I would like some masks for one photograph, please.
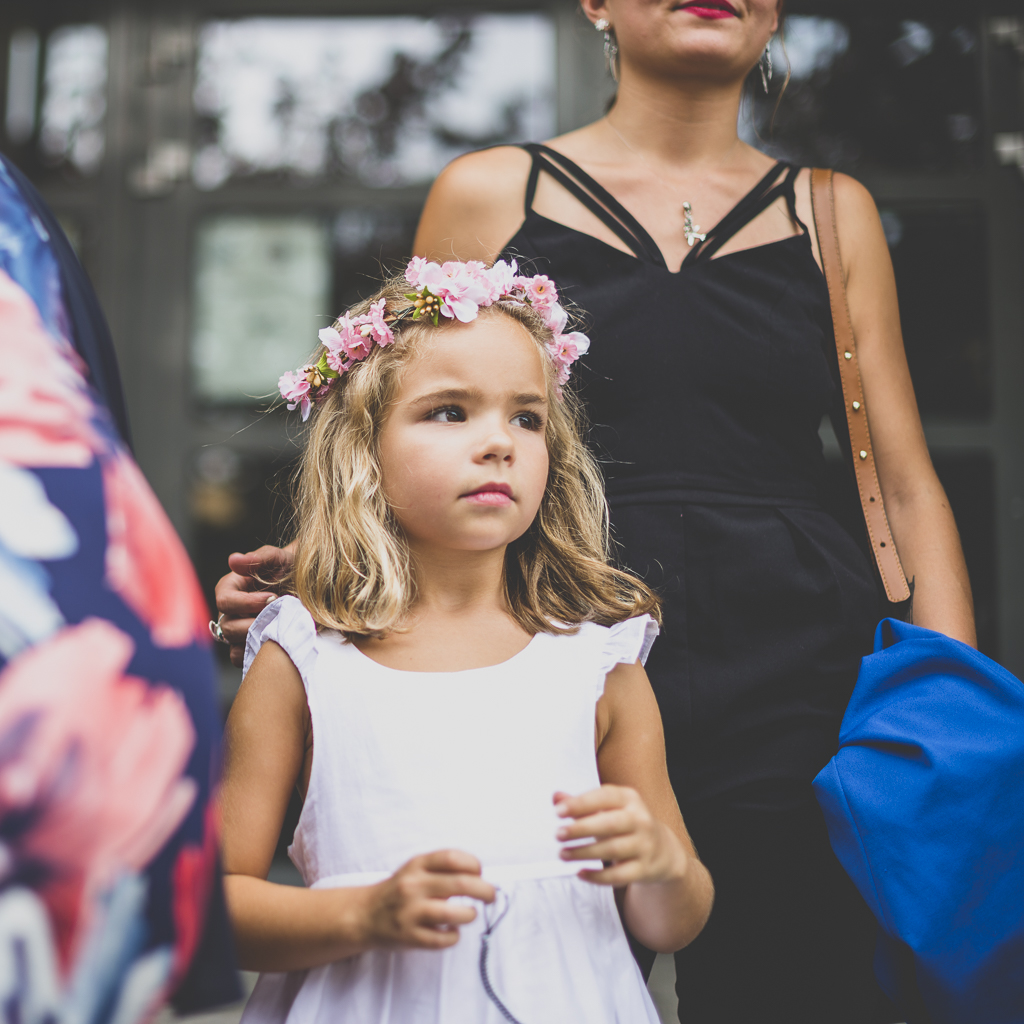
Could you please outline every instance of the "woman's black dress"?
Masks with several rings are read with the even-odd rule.
[[[852,490],[838,510],[828,500],[827,470],[817,429],[825,412],[846,436],[827,289],[806,233],[712,259],[718,247],[783,194],[795,219],[794,168],[779,163],[672,274],[651,237],[618,202],[571,161],[544,146],[529,145],[534,161],[527,191],[525,222],[505,249],[533,272],[549,273],[565,298],[586,311],[592,345],[576,378],[593,426],[591,440],[605,464],[613,526],[624,563],[644,578],[664,599],[664,628],[646,666],[663,714],[670,776],[694,843],[715,880],[717,902],[702,936],[676,956],[681,1020],[698,1024],[856,1024],[889,1019],[871,973],[875,930],[870,914],[832,854],[810,782],[836,751],[839,724],[883,605],[859,528],[840,521],[860,513]],[[551,174],[630,245],[633,255],[533,212],[532,199],[540,172]]]

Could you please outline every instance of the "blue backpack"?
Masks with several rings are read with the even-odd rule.
[[[961,642],[913,625],[886,618],[877,627],[874,653],[865,658],[840,731],[840,750],[813,782],[825,816],[833,849],[875,915],[881,929],[874,966],[880,984],[914,1024],[1021,1024],[1024,1020],[1024,684],[1001,666]]]

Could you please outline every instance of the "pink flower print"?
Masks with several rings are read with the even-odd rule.
[[[134,650],[132,639],[105,620],[87,619],[13,659],[0,677],[0,821],[27,820],[26,830],[8,841],[15,862],[36,863],[46,868],[39,891],[50,913],[65,970],[73,964],[93,917],[96,901],[124,872],[141,872],[161,850],[187,814],[197,795],[194,781],[181,777],[196,740],[188,710],[177,691],[123,674]]]
[[[85,384],[81,362],[74,352],[48,334],[29,295],[0,269],[0,458],[12,464],[29,467],[86,467],[106,446],[91,425],[95,407]]]
[[[303,422],[308,418],[311,407],[311,401],[308,394],[310,388],[310,384],[302,372],[286,371],[279,379],[278,386],[280,394],[288,403],[287,407],[290,411],[301,405]],[[330,364],[330,354],[327,360]]]
[[[368,315],[368,321],[372,328],[374,338],[378,346],[385,347],[393,343],[394,335],[389,325],[385,322],[386,300],[382,298],[371,305]]]
[[[194,641],[208,643],[208,611],[189,559],[174,529],[136,464],[123,452],[103,462],[103,478],[107,525],[106,582],[148,626],[155,644],[162,647],[183,647]]]
[[[556,303],[558,296],[555,284],[546,275],[536,275],[526,280],[526,295],[531,304],[540,311],[546,310]]]
[[[216,800],[211,800],[206,808],[202,846],[190,844],[182,847],[175,862],[172,874],[173,894],[173,913],[176,937],[174,961],[174,982],[180,980],[187,970],[200,940],[215,869],[220,827]]]

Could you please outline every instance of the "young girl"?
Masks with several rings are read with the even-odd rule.
[[[642,944],[668,953],[692,941],[709,915],[713,888],[690,842],[667,778],[660,715],[641,664],[656,634],[657,601],[640,581],[607,565],[605,508],[599,472],[580,440],[575,401],[561,389],[587,338],[563,333],[567,318],[547,277],[518,278],[515,266],[412,261],[406,274],[322,333],[319,361],[281,379],[282,395],[313,419],[300,474],[293,592],[268,606],[249,631],[244,680],[228,721],[223,826],[227,896],[244,967],[264,971],[246,1008],[245,1023],[550,1024],[658,1021],[618,915]],[[305,803],[289,852],[308,888],[275,885],[266,880],[291,790],[297,785]]]

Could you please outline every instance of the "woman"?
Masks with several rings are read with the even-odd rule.
[[[661,591],[666,625],[647,665],[664,719],[671,778],[697,848],[716,882],[716,906],[702,935],[676,957],[682,1019],[703,1024],[895,1021],[872,977],[874,922],[833,856],[809,783],[835,751],[840,720],[876,623],[885,610],[860,528],[840,525],[858,516],[855,492],[838,508],[825,507],[825,466],[816,430],[824,412],[844,425],[828,299],[812,224],[808,171],[775,163],[737,138],[741,90],[780,22],[778,0],[581,0],[584,13],[617,46],[618,96],[607,117],[538,148],[499,147],[459,158],[440,175],[428,198],[414,248],[420,256],[491,260],[504,253],[558,281],[564,296],[588,312],[593,343],[579,381],[593,424],[592,441],[605,458],[614,531],[625,563]],[[837,226],[878,470],[896,545],[913,588],[913,621],[974,644],[971,591],[953,518],[929,459],[903,351],[892,268],[877,212],[867,191],[847,176],[835,176]],[[234,559],[218,595],[221,611],[247,617],[265,597],[240,593],[257,554]],[[237,644],[247,620],[225,624],[228,639]]]

